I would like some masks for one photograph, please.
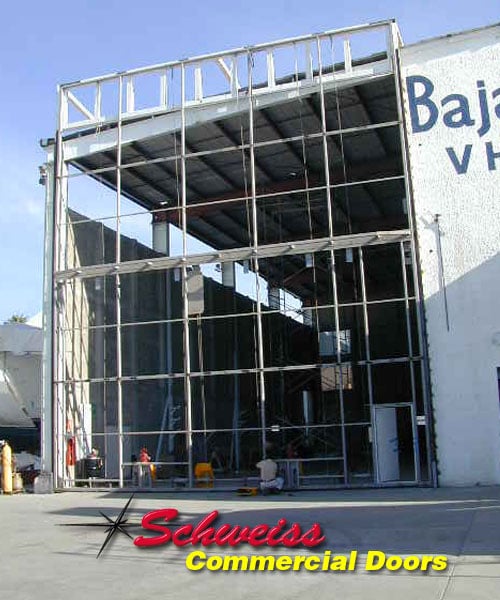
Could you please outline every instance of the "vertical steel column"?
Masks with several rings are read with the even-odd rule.
[[[253,57],[250,51],[247,56],[249,108],[249,142],[250,162],[251,184],[252,208],[253,244],[254,266],[256,281],[256,313],[257,335],[258,382],[259,386],[260,406],[262,438],[262,454],[263,458],[267,458],[267,447],[266,416],[265,412],[266,408],[266,399],[264,369],[263,337],[259,274],[258,251],[258,242],[257,201],[255,155],[254,124],[253,91]]]
[[[347,444],[345,426],[345,413],[343,388],[343,376],[340,337],[340,323],[338,303],[338,295],[335,264],[335,253],[332,248],[330,252],[332,269],[332,279],[334,312],[336,335],[336,353],[339,372],[339,394],[340,410],[341,424],[343,455],[344,482],[347,486],[348,480],[347,448]]]
[[[329,231],[329,235],[331,248],[330,252],[332,275],[333,301],[334,307],[337,364],[339,371],[339,396],[341,423],[341,432],[344,479],[344,484],[348,483],[347,447],[345,427],[345,416],[343,386],[343,377],[341,356],[340,333],[340,323],[338,303],[338,295],[335,264],[335,253],[333,247],[334,237],[332,203],[332,197],[330,185],[329,154],[328,148],[326,116],[326,109],[324,93],[323,76],[323,69],[320,38],[316,38],[317,43],[319,74],[322,137],[327,203],[327,208]],[[341,128],[341,123],[339,122],[339,128]]]
[[[64,446],[65,436],[65,425],[64,421],[65,413],[65,379],[64,356],[65,358],[64,344],[63,321],[62,312],[65,306],[66,291],[66,284],[56,285],[55,294],[55,306],[56,316],[55,329],[57,341],[54,348],[56,364],[55,378],[58,382],[54,385],[55,393],[54,399],[56,418],[56,434],[54,442],[54,449],[56,460],[56,472],[55,483],[56,487],[64,486],[65,468],[65,450]]]
[[[391,22],[388,52],[392,58],[394,73],[401,147],[403,164],[408,220],[411,233],[411,256],[417,315],[419,346],[422,353],[422,359],[421,378],[426,421],[426,435],[427,463],[432,483],[435,488],[438,484],[436,459],[433,445],[431,440],[433,429],[433,418],[430,387],[430,374],[425,327],[425,318],[422,295],[422,283],[418,266],[419,262],[418,249],[416,238],[417,233],[416,228],[415,211],[409,166],[407,130],[403,108],[401,67],[397,50],[400,39],[396,24]]]
[[[329,233],[330,240],[333,242],[333,226],[332,203],[330,181],[329,158],[326,120],[326,112],[324,92],[323,74],[322,72],[323,68],[321,56],[321,45],[319,35],[316,39],[318,56],[319,78],[320,103],[322,136],[323,154],[325,175],[325,179],[327,206]]]
[[[121,261],[121,239],[120,235],[121,223],[120,215],[121,213],[121,170],[122,146],[123,77],[119,77],[119,93],[118,112],[117,135],[116,208],[116,229],[115,252],[116,267],[115,280],[116,325],[116,369],[117,391],[118,433],[119,487],[123,488],[123,406],[122,383],[122,348],[121,325],[121,281],[119,272],[119,268]]]
[[[187,272],[187,209],[186,154],[186,130],[185,101],[186,81],[185,64],[182,62],[181,69],[181,187],[182,240],[183,245],[182,264],[183,327],[184,349],[184,370],[186,413],[188,465],[189,473],[188,472],[189,487],[193,487],[193,464],[192,431],[192,410],[191,377],[190,343],[189,334],[189,306]]]
[[[166,372],[170,376],[172,371],[172,325],[171,321],[172,317],[172,303],[171,269],[165,272],[165,299],[166,317],[167,321],[166,326],[166,337],[160,332],[160,355],[162,363],[162,368],[166,368]],[[170,430],[172,425],[173,403],[173,379],[170,377],[167,380],[167,393],[164,407],[155,457],[155,461],[159,462],[162,455],[165,426]],[[153,249],[170,257],[170,227],[168,221],[152,223],[153,233]],[[168,453],[172,454],[174,450],[174,436],[169,434],[167,439],[168,443]],[[165,364],[163,361],[166,356]]]
[[[65,381],[66,377],[65,368],[64,317],[66,294],[66,284],[59,284],[54,279],[53,284],[53,353],[52,357],[54,381],[53,394],[53,413],[55,417],[55,434],[53,440],[53,458],[55,470],[54,482],[56,487],[64,486],[65,468],[65,402],[66,396]],[[54,258],[53,273],[64,269],[66,265],[65,259],[66,255],[67,235],[63,235],[62,226],[63,219],[67,228],[67,170],[64,159],[62,132],[66,117],[67,106],[63,89],[59,87],[59,104],[58,127],[56,135],[55,160],[55,171],[56,175],[54,201]]]
[[[417,410],[415,376],[413,358],[413,345],[411,328],[410,309],[408,294],[408,286],[406,269],[405,264],[405,257],[404,242],[400,242],[400,249],[402,273],[403,277],[405,304],[406,326],[407,330],[409,363],[410,369],[411,389],[413,410],[412,413],[412,429],[413,439],[414,461],[415,482],[420,482],[421,478],[420,471],[420,456],[418,434],[418,427],[416,421]]]
[[[367,376],[372,434],[372,457],[376,482],[379,483],[378,452],[376,441],[376,427],[373,397],[372,370],[369,340],[369,326],[367,305],[366,288],[363,254],[363,249],[359,246],[359,265],[361,278],[362,294],[362,303],[365,332],[365,348],[367,368]]]
[[[45,230],[44,253],[43,292],[43,327],[42,390],[41,431],[41,469],[43,473],[53,472],[54,467],[53,458],[53,443],[55,416],[53,409],[53,351],[54,337],[53,333],[54,315],[54,272],[55,250],[55,193],[56,161],[54,156],[51,161],[45,163]]]

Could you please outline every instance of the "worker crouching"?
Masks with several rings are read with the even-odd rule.
[[[256,465],[260,472],[260,482],[259,486],[262,494],[279,493],[283,488],[284,482],[284,478],[278,474],[278,465],[273,459],[263,459]]]

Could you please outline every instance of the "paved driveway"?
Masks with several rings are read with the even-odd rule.
[[[180,517],[176,523],[194,522],[213,509],[220,510],[222,522],[241,525],[274,524],[282,517],[305,528],[318,521],[326,536],[326,543],[312,552],[321,555],[327,550],[340,554],[358,550],[357,569],[351,572],[308,572],[304,570],[283,572],[190,572],[184,562],[192,547],[177,548],[170,545],[156,548],[136,548],[128,537],[118,531],[97,561],[96,556],[105,538],[105,521],[99,511],[115,519],[130,496],[86,491],[42,496],[0,496],[0,536],[2,552],[0,563],[0,588],[2,597],[20,599],[133,599],[166,598],[243,599],[258,598],[264,600],[307,598],[311,600],[330,599],[402,599],[491,600],[500,598],[500,487],[466,489],[418,489],[306,492],[270,498],[239,498],[232,494],[202,492],[169,494],[152,493],[136,495],[129,507],[127,530],[133,537],[146,532],[139,527],[142,516],[150,510],[169,507],[179,509]],[[377,549],[389,555],[446,555],[450,566],[443,572],[365,571],[366,553]],[[270,554],[270,550],[241,546],[229,552]],[[212,546],[206,549],[207,555],[225,555],[228,550]],[[271,550],[277,555],[311,552],[281,548]]]

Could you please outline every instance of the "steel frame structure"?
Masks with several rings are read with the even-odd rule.
[[[116,385],[118,422],[116,432],[92,433],[93,438],[117,439],[119,474],[105,480],[122,488],[128,483],[124,471],[133,464],[124,455],[124,436],[164,435],[185,436],[186,461],[155,460],[158,465],[179,465],[185,469],[188,486],[193,487],[193,436],[198,434],[255,432],[260,435],[262,457],[268,452],[267,438],[276,426],[266,422],[266,374],[338,367],[340,420],[327,424],[308,424],[307,428],[340,428],[342,455],[303,460],[342,461],[341,474],[330,475],[337,485],[350,486],[346,430],[351,426],[374,427],[376,404],[373,394],[373,369],[382,364],[409,364],[413,446],[414,476],[397,484],[436,484],[432,443],[430,394],[427,383],[427,365],[410,190],[406,157],[397,52],[402,42],[395,22],[387,21],[248,47],[70,83],[59,87],[59,117],[55,140],[47,146],[46,231],[44,297],[45,330],[43,469],[54,472],[56,486],[64,488],[75,484],[65,468],[68,401],[75,387],[99,383]],[[273,366],[265,363],[263,318],[283,310],[264,306],[260,267],[268,258],[301,256],[327,254],[331,265],[332,302],[314,305],[314,309],[333,309],[335,327],[335,358],[328,362]],[[255,277],[256,295],[251,311],[199,317],[200,321],[251,316],[256,326],[256,362],[254,368],[196,369],[192,363],[188,272],[192,267],[217,263],[234,264],[250,263]],[[196,209],[244,202],[248,205],[250,242],[247,246],[193,253],[188,249],[190,216],[188,160],[239,151],[249,162],[249,184],[244,194],[196,203]],[[142,213],[122,212],[123,197],[134,199],[121,183],[124,175],[144,165],[180,166],[178,181],[179,204],[147,208],[151,215],[177,215],[183,243],[178,254],[123,261],[121,254],[121,224],[124,218]],[[115,261],[83,266],[75,261],[71,247],[72,226],[96,220],[68,217],[70,202],[68,187],[73,178],[88,177],[104,182],[108,173],[113,173],[116,198],[114,214],[103,217],[101,223],[112,222],[115,233]],[[334,232],[336,190],[395,180],[404,182],[408,228],[341,235]],[[257,381],[260,426],[197,429],[193,424],[192,382],[213,376],[229,376],[252,373]],[[399,128],[403,167],[403,174],[332,183],[330,166],[333,140],[357,131],[377,131],[387,128]],[[261,199],[278,198],[306,191],[325,193],[328,236],[281,243],[261,244],[258,219]],[[123,383],[147,380],[180,380],[184,382],[185,426],[175,430],[124,431]],[[328,129],[325,95],[329,91],[390,77],[395,79],[398,119],[355,127]],[[183,371],[127,375],[123,370],[123,331],[144,325],[177,323],[183,327]],[[307,181],[284,190],[260,191],[256,154],[260,148],[309,140],[321,141],[324,167],[324,184]],[[122,321],[122,277],[132,273],[179,272],[182,285],[182,317],[131,322]],[[342,356],[340,310],[347,307],[360,307],[365,335],[365,357],[355,363],[367,369],[369,420],[345,423],[343,366],[354,366]],[[268,141],[255,140],[255,113],[284,99],[305,97],[314,91],[320,99],[320,131]],[[369,307],[386,302],[404,305],[408,349],[405,357],[371,358]],[[376,301],[367,297],[365,248],[391,244],[399,247],[404,295]],[[246,113],[248,120],[248,140],[211,150],[195,150],[188,145],[185,132],[197,122],[213,119],[222,106],[225,114]],[[72,301],[85,281],[101,277],[114,282],[116,323],[99,325],[68,318]],[[66,363],[87,350],[75,347],[84,337],[75,338],[78,331],[113,330],[116,340],[114,376],[90,377],[84,367],[78,376]],[[339,250],[356,249],[362,298],[354,302],[339,301],[335,266]],[[124,146],[166,132],[173,132],[180,145],[174,154],[123,162]],[[352,58],[351,37],[374,32],[385,34],[386,58],[358,64]],[[291,80],[276,77],[276,54],[284,50],[299,56],[305,71]],[[422,386],[426,424],[425,441],[429,478],[422,477],[417,420],[417,384]],[[115,151],[114,164],[90,169],[80,163],[89,152]],[[140,80],[147,75],[157,88],[157,102],[139,108]],[[228,88],[223,93],[209,94],[204,87],[215,67],[224,77]],[[385,485],[378,470],[377,445],[372,443],[374,475],[368,485]],[[265,82],[256,83],[257,61],[265,57]],[[411,324],[412,305],[417,309],[417,341]],[[109,95],[116,101],[115,110],[106,116]],[[281,424],[279,430],[300,430],[305,426]],[[342,47],[342,57],[331,60],[335,48]],[[407,278],[413,278],[413,294]],[[71,173],[70,165],[80,170]],[[409,258],[411,273],[406,270]],[[304,309],[293,309],[303,315]]]

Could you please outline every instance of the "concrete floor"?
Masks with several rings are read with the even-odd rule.
[[[157,508],[173,507],[179,509],[184,521],[193,522],[215,508],[221,512],[221,522],[254,525],[258,523],[274,524],[281,516],[306,527],[316,521],[321,524],[327,539],[323,547],[312,552],[319,555],[328,549],[340,554],[355,550],[359,552],[358,569],[353,572],[190,572],[184,564],[188,549],[165,546],[150,549],[136,548],[130,539],[118,532],[97,561],[96,556],[105,537],[101,510],[114,519],[129,496],[88,491],[41,496],[30,495],[0,496],[0,588],[2,597],[20,599],[98,599],[201,598],[210,599],[291,598],[310,596],[313,600],[341,598],[345,600],[395,598],[431,600],[497,600],[500,596],[500,487],[467,489],[416,489],[304,492],[270,498],[239,498],[229,493],[153,493],[136,495],[128,513],[129,523],[139,523],[143,514]],[[449,569],[439,573],[365,571],[363,556],[370,550],[381,550],[390,554],[443,554],[449,557]],[[270,554],[269,550],[240,546],[236,552]],[[224,554],[228,551],[211,546],[208,554]],[[129,530],[133,536],[145,533],[139,526]],[[276,554],[294,553],[279,547]]]

